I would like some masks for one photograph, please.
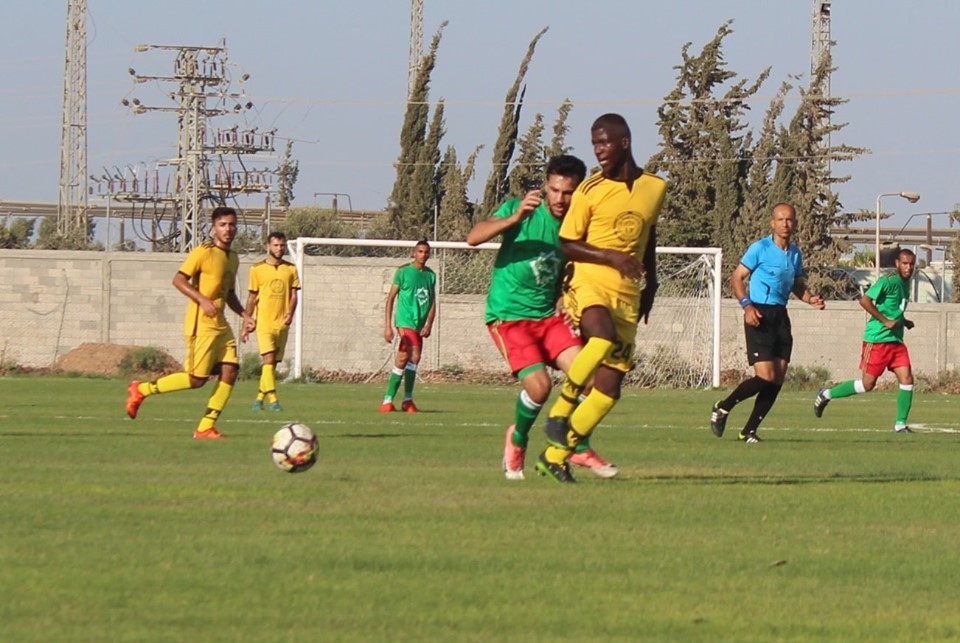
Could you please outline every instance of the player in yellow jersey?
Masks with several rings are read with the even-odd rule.
[[[237,215],[232,207],[216,207],[212,213],[212,239],[192,250],[173,279],[173,286],[189,299],[184,324],[187,349],[183,372],[167,375],[153,382],[132,381],[128,387],[126,411],[130,418],[136,418],[140,405],[147,396],[202,387],[212,375],[218,374],[218,380],[203,417],[193,435],[194,439],[218,439],[224,437],[214,426],[230,396],[239,371],[236,341],[224,314],[226,306],[243,318],[244,329],[253,329],[254,321],[244,309],[234,291],[239,264],[238,254],[230,248],[237,231]]]
[[[569,468],[569,460],[577,445],[588,436],[619,399],[624,375],[632,370],[638,320],[647,321],[657,288],[655,228],[666,190],[666,181],[639,168],[632,155],[630,128],[620,114],[604,114],[592,126],[592,145],[601,170],[578,185],[559,233],[564,254],[569,258],[564,304],[578,325],[585,344],[570,366],[559,397],[550,410],[547,425],[548,447],[540,456],[536,466],[539,472],[560,482],[575,482]],[[577,399],[592,378],[594,387],[578,406]]]
[[[283,259],[287,251],[287,238],[282,232],[273,232],[268,236],[266,260],[254,264],[249,273],[249,291],[246,312],[255,318],[258,346],[263,362],[257,398],[251,407],[255,411],[263,410],[265,399],[271,411],[281,411],[276,389],[275,369],[277,364],[283,360],[290,325],[297,307],[300,284],[296,267]],[[245,328],[240,336],[245,343],[250,330]]]

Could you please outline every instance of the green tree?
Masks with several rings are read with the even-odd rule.
[[[0,248],[7,249],[24,249],[30,247],[31,240],[33,236],[36,219],[32,218],[16,218],[12,219],[8,217],[8,224],[0,223]]]
[[[831,145],[831,136],[845,127],[847,123],[833,123],[830,118],[847,99],[823,96],[818,88],[825,86],[825,77],[834,70],[829,54],[816,68],[808,89],[800,89],[800,103],[788,127],[782,131],[780,154],[772,184],[770,198],[773,203],[784,201],[793,204],[797,211],[798,227],[794,239],[804,253],[804,267],[809,276],[810,289],[827,297],[847,298],[848,281],[832,277],[842,253],[849,249],[849,243],[833,237],[830,233],[833,226],[846,226],[856,217],[841,211],[842,207],[832,185],[847,182],[850,177],[833,175],[833,164],[851,160],[867,151],[863,148],[846,145]]]
[[[508,170],[514,151],[519,131],[519,123],[526,86],[521,87],[539,40],[550,28],[545,26],[530,42],[526,53],[521,62],[516,79],[505,97],[504,110],[497,140],[492,153],[492,167],[485,186],[481,203],[481,212],[491,212],[510,190],[507,180]]]
[[[437,233],[436,238],[441,240],[462,241],[472,226],[472,208],[467,195],[467,186],[473,175],[467,174],[460,168],[455,148],[448,146],[443,159],[443,182],[441,188],[442,196],[440,202],[437,223]]]
[[[569,99],[565,99],[558,110],[558,116],[553,127],[553,135],[550,145],[545,149],[544,157],[547,159],[563,154],[567,154],[572,148],[566,145],[566,137],[569,131],[567,120],[573,107],[573,103]]]
[[[275,171],[277,176],[277,183],[276,202],[281,208],[289,208],[294,199],[294,194],[293,189],[299,175],[299,161],[292,158],[293,141],[288,141],[286,145],[284,156]]]
[[[415,216],[414,196],[423,194],[415,185],[416,170],[423,154],[423,148],[426,142],[427,126],[429,114],[429,85],[443,31],[448,24],[445,20],[438,29],[432,40],[428,51],[421,59],[408,101],[400,137],[400,154],[396,163],[397,174],[388,206],[389,225],[377,228],[376,233],[391,236],[401,234],[408,222],[408,216]]]
[[[543,118],[541,114],[537,113],[534,118],[534,122],[519,141],[519,152],[515,163],[508,177],[509,193],[514,196],[521,196],[533,186],[542,184],[543,179],[544,163],[544,148],[542,140],[542,134],[544,130]],[[492,214],[492,209],[485,214]]]
[[[74,230],[67,233],[59,233],[56,217],[49,216],[41,218],[37,239],[33,247],[40,249],[65,250],[103,250],[102,243],[92,241],[96,223],[88,217],[86,230]]]
[[[746,179],[750,167],[748,146],[751,138],[746,132],[745,115],[749,108],[747,103],[769,76],[769,68],[764,70],[756,81],[736,80],[738,74],[727,69],[723,54],[723,41],[733,32],[728,21],[721,26],[713,39],[696,55],[690,54],[691,42],[682,47],[676,86],[666,97],[658,111],[661,148],[648,162],[647,168],[668,178],[670,187],[658,225],[658,241],[663,245],[694,246],[720,246],[726,257],[738,250],[739,213],[745,200]]]

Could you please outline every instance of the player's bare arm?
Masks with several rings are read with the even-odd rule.
[[[897,326],[899,322],[896,320],[890,319],[883,315],[876,306],[875,302],[871,298],[864,294],[859,300],[859,303],[864,310],[872,317],[877,320],[890,330],[894,330]],[[911,322],[909,327],[906,324],[907,319],[904,319],[904,326],[908,328],[914,326]]]
[[[399,292],[399,288],[395,283],[391,287],[386,300],[385,320],[384,333],[384,338],[387,343],[392,343],[394,338],[393,318],[394,316],[394,306],[395,300]]]
[[[632,254],[610,249],[599,248],[581,240],[572,240],[562,239],[562,251],[567,258],[574,261],[607,265],[617,269],[624,278],[635,279],[639,280],[644,274],[643,264]]]
[[[248,327],[245,323],[241,333],[241,341],[246,342],[250,332],[256,329],[256,319],[252,316],[255,310],[258,302],[258,293],[251,290],[248,294],[248,298],[245,310],[250,315],[253,322],[252,326]]]
[[[540,189],[528,191],[516,210],[510,217],[492,217],[476,224],[467,235],[466,239],[467,245],[475,246],[491,240],[504,231],[518,224],[531,215],[542,202],[542,193]]]
[[[241,303],[234,289],[230,289],[226,297],[226,304],[233,312],[242,317],[242,328],[251,330],[255,326],[255,322],[251,314],[247,312],[247,311]]]
[[[731,286],[735,297],[740,301],[744,311],[744,322],[748,325],[755,327],[759,327],[762,315],[756,307],[748,300],[746,281],[752,272],[740,262],[731,275],[730,280]]]
[[[644,252],[643,259],[643,265],[645,273],[645,284],[640,296],[639,313],[639,318],[647,325],[649,314],[652,310],[656,292],[659,286],[657,274],[656,242],[656,228],[654,225],[651,229],[647,245]]]
[[[807,288],[805,277],[797,277],[794,282],[792,293],[802,301],[820,310],[825,309],[825,301],[822,296],[814,294]]]
[[[288,306],[288,311],[284,318],[284,324],[288,326],[292,323],[299,301],[298,290],[296,289],[292,289]]]
[[[428,312],[426,321],[420,333],[423,338],[428,338],[431,333],[436,311],[436,305],[435,294],[433,295],[433,302]]]
[[[216,306],[211,300],[207,298],[196,288],[192,284],[188,275],[178,271],[172,282],[175,288],[187,297],[198,304],[201,311],[208,317],[213,318],[217,316],[218,312]]]

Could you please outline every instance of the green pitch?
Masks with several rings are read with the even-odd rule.
[[[4,641],[584,641],[955,640],[959,638],[960,434],[960,399],[919,392],[911,415],[916,435],[893,435],[894,393],[881,392],[832,402],[819,421],[811,411],[813,393],[784,393],[760,433],[766,442],[748,446],[735,440],[748,405],[734,410],[725,439],[714,439],[706,423],[718,392],[629,391],[595,435],[594,447],[621,467],[621,478],[606,482],[578,469],[579,485],[565,486],[535,476],[531,465],[543,435],[535,432],[525,482],[506,482],[499,471],[503,434],[512,412],[515,388],[417,385],[418,415],[376,413],[383,387],[354,385],[281,385],[282,413],[249,411],[256,385],[241,382],[218,427],[230,437],[225,441],[197,442],[190,437],[210,389],[149,398],[134,422],[124,416],[125,381],[0,377],[0,638]],[[306,474],[284,474],[270,462],[269,438],[282,421],[304,421],[320,435],[321,461]]]

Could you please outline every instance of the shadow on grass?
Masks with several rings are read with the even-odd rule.
[[[960,480],[958,476],[936,476],[924,474],[913,475],[898,473],[885,474],[837,473],[835,474],[800,476],[793,475],[779,476],[745,475],[670,475],[630,476],[628,479],[645,482],[661,482],[665,483],[684,482],[696,484],[718,484],[722,485],[743,484],[776,485],[791,485],[837,483],[891,483],[914,482],[954,482]]]

